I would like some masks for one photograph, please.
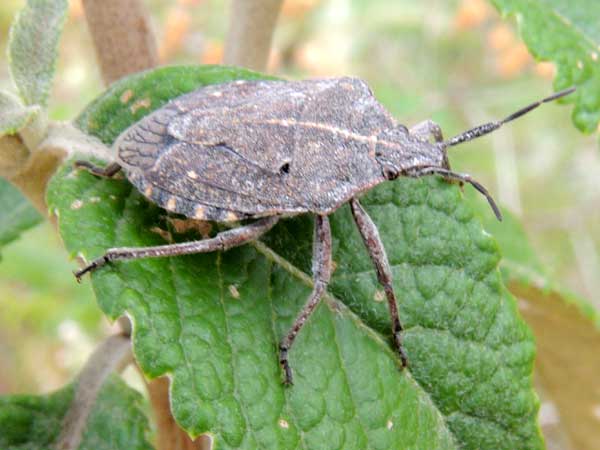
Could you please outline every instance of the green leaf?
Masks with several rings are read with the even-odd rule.
[[[9,134],[14,134],[26,126],[39,112],[39,106],[23,106],[19,100],[7,92],[0,90],[0,137]]]
[[[515,15],[524,41],[536,59],[555,62],[557,69],[555,86],[558,90],[576,85],[578,89],[577,93],[566,98],[564,102],[576,102],[573,117],[574,123],[580,130],[590,133],[596,131],[600,118],[600,32],[598,26],[600,19],[600,6],[596,0],[572,0],[568,2],[560,0],[491,0],[503,15]]]
[[[0,177],[0,211],[4,211],[0,216],[0,248],[5,245],[14,240],[24,231],[36,225],[42,221],[42,217],[32,206],[26,198],[14,187],[9,182]]]
[[[68,6],[68,0],[28,0],[26,5],[19,13],[15,19],[10,31],[8,51],[9,64],[11,73],[21,98],[26,105],[37,105],[46,106],[53,79],[58,51],[59,40],[66,17]]]
[[[100,306],[111,319],[127,313],[134,323],[134,353],[142,370],[151,377],[169,374],[171,381],[171,402],[175,420],[192,435],[211,432],[218,448],[427,448],[534,449],[543,447],[536,421],[538,402],[531,385],[534,346],[529,331],[517,315],[515,303],[502,286],[497,268],[498,250],[492,238],[485,233],[456,186],[431,178],[424,180],[402,180],[377,187],[362,200],[378,225],[392,262],[402,317],[407,328],[404,335],[411,369],[399,372],[398,360],[387,340],[389,319],[368,257],[346,206],[332,216],[336,270],[329,294],[299,335],[290,357],[296,376],[293,388],[282,387],[276,347],[307,297],[312,241],[312,217],[304,216],[283,221],[260,242],[221,253],[132,261],[109,265],[91,276]],[[149,203],[124,179],[102,180],[83,172],[74,172],[68,162],[50,183],[47,202],[58,215],[61,233],[68,250],[90,260],[110,247],[165,244],[165,239],[183,240],[200,237],[194,233],[176,234],[175,218]],[[133,121],[130,105],[134,98],[121,102],[126,89],[150,99],[150,109],[163,103],[152,100],[154,75],[176,95],[180,82],[185,88],[247,76],[230,68],[166,68],[122,81],[119,90],[111,89],[91,106],[103,114],[85,112],[77,123],[108,142]]]
[[[148,432],[148,422],[142,411],[142,396],[130,388],[115,375],[104,383],[89,417],[79,450],[105,450],[125,449],[148,450],[152,448],[146,440]],[[60,433],[63,419],[74,396],[76,386],[72,384],[47,396],[17,395],[0,397],[0,447],[4,450],[51,450]]]

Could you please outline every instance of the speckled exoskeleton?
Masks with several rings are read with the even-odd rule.
[[[486,197],[499,220],[500,212],[487,190],[468,175],[450,170],[446,152],[447,148],[488,133],[543,103],[571,93],[573,89],[560,92],[524,108],[500,121],[487,123],[444,141],[439,125],[427,120],[409,129],[395,120],[375,98],[365,82],[355,77],[299,81],[238,81],[204,87],[171,101],[124,131],[114,143],[118,160],[102,168],[81,160],[75,164],[101,176],[110,177],[122,169],[133,185],[150,200],[165,209],[195,219],[220,222],[254,221],[222,232],[212,238],[177,244],[137,248],[113,248],[75,273],[77,278],[111,261],[227,250],[258,238],[284,217],[307,213],[315,215],[313,270],[314,287],[309,299],[279,346],[279,359],[287,385],[292,383],[292,373],[288,360],[288,353],[299,331],[318,304],[331,276],[331,234],[328,215],[348,202],[387,298],[391,317],[393,341],[403,367],[408,363],[402,344],[402,328],[388,260],[376,226],[359,203],[358,196],[379,184],[400,176],[417,177],[433,174],[471,184]]]

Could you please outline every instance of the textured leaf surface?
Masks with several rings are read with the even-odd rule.
[[[24,231],[41,222],[42,218],[38,212],[34,209],[26,198],[5,179],[0,178],[0,211],[3,211],[0,215],[0,248],[18,237]]]
[[[152,448],[146,440],[148,429],[148,422],[141,409],[141,396],[123,383],[119,378],[110,378],[101,389],[88,421],[79,450],[112,450],[117,449],[148,450]],[[62,420],[68,409],[74,395],[74,384],[46,396],[17,395],[0,397],[0,447],[4,450],[34,450],[51,449],[60,432]]]
[[[371,264],[345,207],[332,217],[336,270],[329,296],[303,329],[291,354],[297,384],[288,389],[282,387],[276,347],[310,292],[306,281],[310,266],[312,218],[306,216],[281,222],[264,240],[266,244],[247,245],[229,252],[113,264],[93,274],[92,279],[101,308],[112,318],[127,312],[134,322],[134,353],[148,376],[171,375],[172,406],[176,421],[192,434],[212,432],[218,448],[455,448],[542,448],[535,419],[538,405],[530,384],[534,350],[530,334],[517,315],[514,300],[505,293],[497,270],[498,252],[494,241],[485,233],[455,186],[433,179],[387,183],[365,197],[363,203],[378,225],[393,263],[401,313],[407,328],[405,339],[412,368],[402,373],[387,340],[389,321]],[[67,249],[90,260],[109,247],[164,244],[166,239],[198,238],[198,234],[177,235],[172,217],[145,200],[126,180],[101,180],[82,172],[73,172],[68,164],[50,183],[48,202],[56,213]],[[109,142],[134,119],[126,115],[139,92],[152,96],[153,72],[124,82],[91,106],[103,114],[83,113],[79,125],[94,124],[93,134],[102,133],[104,122],[112,131],[101,138]],[[174,95],[180,82],[185,86],[219,82],[219,68],[169,68],[156,71],[162,85],[167,79]],[[224,70],[225,79],[245,74]],[[200,77],[204,71],[212,74],[210,81]],[[123,122],[105,120],[119,115]],[[126,103],[119,100],[130,88]]]
[[[10,94],[4,91],[0,91],[0,137],[7,134],[14,134],[28,124],[35,116],[39,111],[39,107],[35,106],[24,107],[21,102]]]
[[[515,302],[501,285],[496,268],[499,258],[497,246],[491,237],[481,229],[480,223],[455,187],[442,181],[430,180],[399,180],[376,189],[361,200],[381,232],[394,270],[394,284],[400,298],[400,308],[406,328],[405,339],[413,375],[430,394],[446,418],[448,425],[466,448],[535,448],[539,444],[534,422],[537,409],[536,400],[529,390],[530,374],[534,350],[528,330],[515,315]],[[389,326],[387,311],[383,295],[348,210],[344,208],[332,217],[337,250],[334,254],[337,267],[330,289],[376,330],[386,333]],[[284,241],[277,234],[271,243],[275,249],[304,269],[309,270],[308,252],[298,253],[291,242],[299,232],[292,225]]]
[[[10,70],[22,100],[27,105],[39,105],[46,106],[53,78],[58,50],[58,44],[68,7],[68,0],[28,0],[25,6],[17,16],[10,30],[9,48],[8,53]]]
[[[573,117],[574,122],[578,128],[589,133],[596,131],[600,118],[600,29],[597,25],[600,21],[600,3],[595,0],[571,0],[567,2],[560,0],[491,0],[503,15],[515,15],[523,38],[530,51],[537,59],[553,61],[558,68],[555,83],[557,90],[575,85],[579,88],[576,94],[567,98],[566,102],[576,101]]]

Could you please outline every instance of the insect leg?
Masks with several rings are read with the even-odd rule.
[[[279,216],[271,216],[256,221],[247,225],[221,232],[212,238],[182,243],[148,247],[131,247],[111,248],[102,256],[94,260],[82,269],[74,272],[78,282],[85,273],[93,271],[107,263],[118,260],[128,260],[146,258],[166,257],[197,253],[204,253],[216,251],[224,251],[230,248],[238,246],[257,238],[272,228],[279,221]]]
[[[104,167],[97,166],[88,161],[82,160],[78,160],[73,163],[73,167],[77,169],[84,169],[97,176],[109,178],[113,176],[121,170],[121,166],[115,162],[111,163]]]
[[[403,327],[400,321],[395,293],[393,289],[391,268],[382,242],[377,229],[374,223],[362,207],[357,199],[350,199],[351,210],[355,221],[376,270],[379,283],[383,286],[385,294],[387,298],[392,324],[392,332],[394,344],[400,357],[402,367],[406,367],[408,364],[407,356],[402,345],[402,337]]]
[[[441,129],[439,125],[431,120],[427,119],[415,125],[409,129],[410,134],[418,137],[428,141],[430,137],[434,138],[436,142],[443,142],[443,134]]]
[[[317,215],[315,219],[315,229],[313,247],[313,275],[314,285],[312,293],[287,334],[282,340],[279,346],[279,361],[283,369],[285,378],[283,382],[287,385],[293,384],[293,375],[288,359],[288,353],[291,348],[296,337],[308,318],[318,305],[321,298],[331,277],[331,248],[332,246],[330,225],[327,216],[323,216]]]

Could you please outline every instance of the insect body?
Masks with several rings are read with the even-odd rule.
[[[407,363],[401,340],[402,330],[388,260],[376,227],[359,203],[360,194],[385,181],[402,176],[418,177],[433,174],[470,183],[486,197],[500,220],[500,212],[485,188],[467,175],[451,171],[446,154],[448,147],[488,133],[544,102],[566,95],[574,90],[564,91],[522,109],[503,120],[476,127],[445,142],[436,123],[426,121],[408,130],[390,116],[363,81],[353,78],[339,78],[298,81],[239,81],[205,87],[175,99],[124,131],[115,142],[117,161],[102,169],[81,160],[75,164],[101,176],[111,176],[123,169],[128,179],[149,199],[165,209],[191,218],[221,222],[256,219],[251,223],[224,231],[209,239],[154,247],[109,249],[104,255],[75,273],[77,278],[111,261],[225,250],[255,239],[273,227],[281,217],[307,213],[316,214],[313,265],[314,288],[306,304],[280,345],[280,360],[287,384],[292,384],[292,373],[288,360],[288,353],[300,329],[318,304],[331,276],[331,232],[327,216],[345,203],[350,203],[352,213],[385,291],[391,316],[394,343],[404,367]]]

